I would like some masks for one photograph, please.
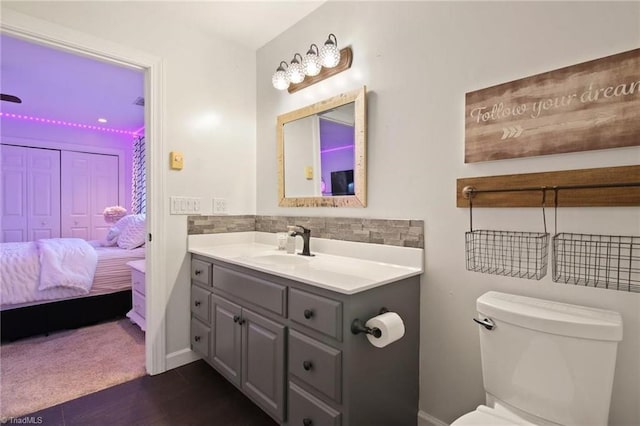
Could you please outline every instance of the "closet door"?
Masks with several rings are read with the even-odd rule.
[[[90,192],[91,170],[90,158],[88,154],[66,151],[62,151],[62,166],[61,183],[62,191],[61,204],[62,226],[62,237],[71,237],[76,238],[89,239],[91,223],[90,216]]]
[[[1,145],[1,151],[2,161],[1,212],[2,233],[1,242],[13,242],[32,241],[45,238],[55,238],[60,236],[60,151],[45,149],[5,145]]]
[[[6,145],[0,145],[1,167],[1,176],[2,178],[0,200],[1,198],[1,242],[18,242],[27,241],[28,230],[27,221],[27,172],[28,159],[26,148]]]
[[[45,149],[26,148],[28,162],[27,185],[27,196],[28,214],[27,218],[28,232],[28,241],[34,241],[38,239],[56,238],[60,236],[60,151]]]
[[[62,236],[95,240],[104,238],[110,226],[104,219],[102,214],[105,207],[118,205],[118,156],[63,151],[62,156],[62,229]]]
[[[113,225],[104,220],[103,212],[106,207],[119,205],[119,191],[118,156],[106,155],[92,154],[91,206],[92,218],[91,217],[92,229],[91,239],[104,239],[109,229]]]

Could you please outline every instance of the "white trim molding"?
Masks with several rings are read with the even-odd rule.
[[[166,361],[166,365],[167,371],[193,362],[203,358],[189,348],[184,349],[167,354]]]
[[[8,9],[3,9],[0,19],[0,30],[4,33],[26,40],[128,67],[145,71],[145,123],[149,161],[147,163],[147,232],[153,236],[153,242],[147,243],[146,304],[147,319],[146,342],[146,369],[149,374],[156,374],[166,371],[166,333],[165,314],[167,305],[166,276],[164,269],[166,253],[166,232],[164,232],[165,214],[163,199],[165,185],[164,142],[164,118],[166,108],[163,95],[165,86],[164,59],[103,39]]]
[[[419,409],[418,416],[418,426],[449,426],[449,424]]]

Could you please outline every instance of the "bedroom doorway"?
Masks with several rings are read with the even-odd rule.
[[[164,145],[161,122],[164,112],[161,96],[163,65],[162,59],[137,50],[115,44],[86,34],[7,10],[3,12],[0,29],[2,33],[20,39],[102,61],[144,71],[145,127],[146,143],[146,196],[147,200],[145,280],[146,286],[144,308],[146,312],[145,363],[147,374],[157,374],[166,370],[165,325],[163,313],[166,307],[165,278],[162,270],[165,254],[165,239],[163,229],[165,211],[163,200],[165,174],[161,157]]]

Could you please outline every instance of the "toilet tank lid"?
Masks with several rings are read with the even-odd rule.
[[[484,294],[477,299],[477,309],[480,314],[485,315],[495,320],[501,321],[522,327],[558,335],[599,340],[622,341],[622,318],[618,312],[522,296],[491,291]]]

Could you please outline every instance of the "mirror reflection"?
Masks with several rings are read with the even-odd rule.
[[[358,206],[362,207],[366,205],[366,170],[365,87],[283,115],[278,117],[278,149],[280,206]]]
[[[285,166],[285,197],[332,196],[355,195],[354,173],[355,163],[355,113],[354,108],[356,104],[352,102],[343,106],[284,124],[284,136],[285,144],[284,148]]]

